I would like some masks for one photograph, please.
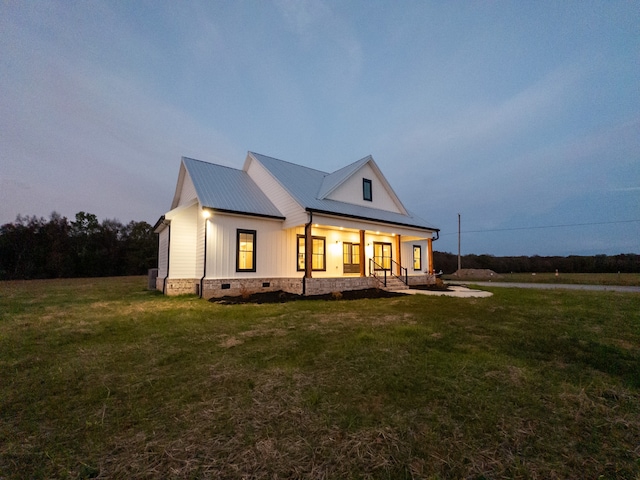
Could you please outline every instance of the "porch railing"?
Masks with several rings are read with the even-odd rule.
[[[375,262],[373,258],[369,258],[369,269],[370,275],[377,279],[379,281],[386,287],[387,285],[387,275],[394,277],[398,279],[406,285],[408,285],[408,269],[391,259],[390,268],[385,268],[381,265]],[[400,275],[394,274],[394,266],[399,267]]]

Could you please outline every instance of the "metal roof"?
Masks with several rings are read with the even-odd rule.
[[[245,171],[183,157],[182,162],[194,185],[198,199],[201,205],[215,210],[284,219],[283,215],[273,204]]]
[[[332,174],[258,154],[253,152],[248,152],[251,156],[266,168],[280,184],[284,188],[288,191],[303,208],[315,212],[348,217],[398,225],[406,226],[435,231],[439,230],[425,220],[410,212],[406,215],[399,213],[323,198],[319,198],[322,192],[328,192],[343,182],[358,169],[362,165],[372,158],[366,157]],[[332,177],[325,183],[326,177]]]
[[[361,167],[373,159],[370,155],[363,158],[332,173],[326,175],[317,196],[320,199],[324,199],[334,190],[343,183],[354,173]]]

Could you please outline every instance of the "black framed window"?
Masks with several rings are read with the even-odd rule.
[[[367,201],[372,201],[372,181],[369,179],[363,179],[363,199]]]
[[[422,257],[421,254],[421,246],[417,245],[413,245],[413,269],[417,271],[417,270],[421,270]]]
[[[256,272],[256,230],[248,230],[238,229],[237,232],[236,267],[236,272]]]
[[[312,271],[326,271],[326,237],[312,236]],[[305,235],[297,235],[297,271],[305,271]]]

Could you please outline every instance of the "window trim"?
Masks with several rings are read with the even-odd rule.
[[[372,180],[364,178],[363,179],[363,200],[372,202]],[[367,188],[368,185],[368,190]]]
[[[257,230],[240,229],[236,229],[236,272],[256,272],[257,260]],[[247,234],[252,235],[253,239],[252,243],[253,247],[252,254],[253,252],[252,267],[250,268],[240,268],[240,234]]]
[[[317,268],[313,268],[313,260],[312,263],[312,271],[326,271],[327,258],[326,257],[326,237],[322,236],[312,236],[312,256],[313,254],[313,240],[322,240],[323,242],[322,261],[323,259],[323,268],[319,269]],[[305,239],[305,235],[297,234],[296,255],[296,265],[297,271],[305,271],[304,267],[306,259],[306,251],[305,251],[302,263],[303,267],[300,267],[300,239]]]
[[[422,246],[420,245],[413,245],[413,267],[414,271],[417,271],[422,270]],[[416,258],[415,254],[417,249],[419,253],[419,255],[418,259],[419,263],[418,268],[416,268]]]

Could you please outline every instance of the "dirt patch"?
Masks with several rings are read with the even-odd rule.
[[[283,303],[292,301],[311,300],[350,300],[365,299],[388,298],[402,296],[405,294],[386,291],[381,289],[371,288],[372,289],[354,290],[318,295],[311,295],[307,296],[280,291],[255,293],[249,295],[239,296],[229,296],[218,298],[210,298],[210,302],[222,304],[233,304],[254,303],[258,304],[269,303]]]

